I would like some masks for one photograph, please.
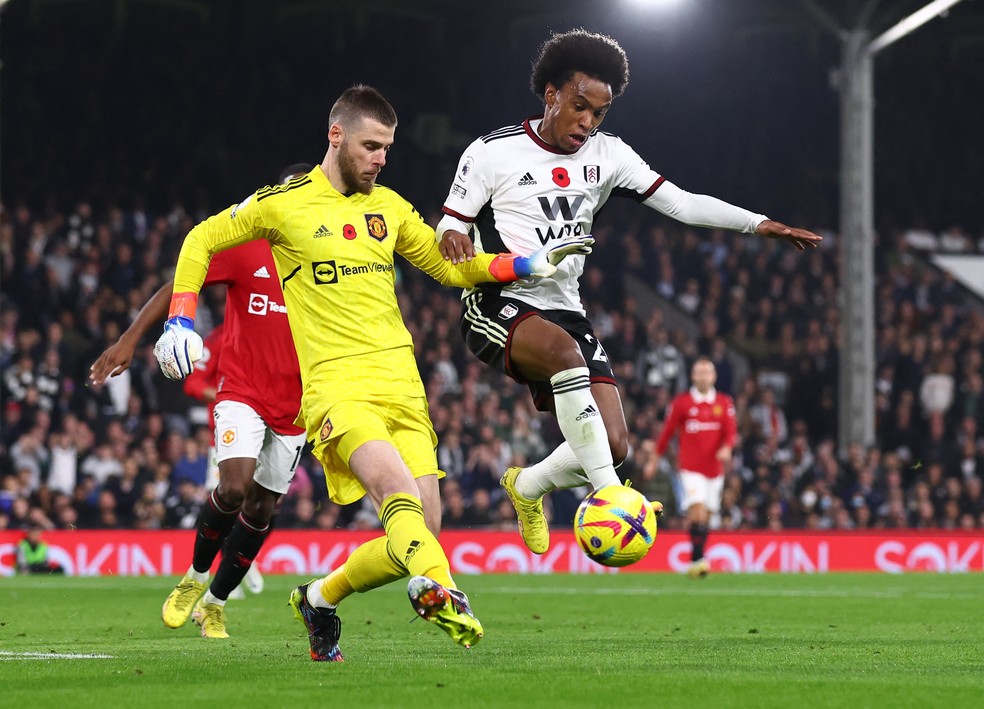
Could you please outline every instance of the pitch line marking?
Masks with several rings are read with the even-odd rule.
[[[23,660],[46,659],[116,659],[115,656],[102,654],[88,653],[53,653],[0,651],[0,661]]]
[[[790,590],[693,588],[679,589],[636,588],[560,589],[544,589],[529,587],[510,586],[496,589],[497,592],[541,595],[582,595],[661,596],[684,595],[745,596],[803,597],[808,598],[814,597],[849,598],[865,597],[870,598],[902,599],[907,598],[971,600],[979,599],[979,595],[962,593],[918,592],[909,594],[895,591],[888,592],[870,591],[857,589],[847,590]]]

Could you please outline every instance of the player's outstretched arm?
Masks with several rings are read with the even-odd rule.
[[[172,294],[163,333],[156,343],[154,352],[162,371],[169,379],[182,380],[191,373],[195,362],[202,357],[204,348],[202,338],[193,330],[199,292],[205,281],[210,263],[214,254],[249,241],[267,237],[269,231],[263,227],[263,215],[253,194],[238,205],[210,217],[193,228],[184,239],[175,269]]]
[[[171,298],[168,318],[165,322],[164,332],[157,341],[154,352],[163,373],[170,379],[180,380],[192,373],[195,362],[202,357],[204,348],[203,340],[194,330],[194,319],[197,307],[197,292],[174,292]]]
[[[805,229],[790,227],[782,223],[771,220],[766,220],[759,223],[755,230],[757,234],[769,238],[788,242],[794,244],[799,250],[803,250],[807,247],[816,248],[823,237]]]
[[[425,224],[418,216],[405,221],[401,227],[399,240],[395,251],[439,282],[445,285],[467,288],[486,282],[511,282],[519,279],[548,277],[555,273],[557,264],[571,254],[589,254],[594,240],[592,236],[582,236],[556,240],[527,256],[521,256],[511,253],[499,254],[477,253],[473,259],[457,263],[445,258],[437,244],[434,230]]]
[[[496,281],[506,283],[522,279],[550,277],[557,271],[557,267],[564,258],[573,254],[587,255],[591,253],[594,240],[593,236],[587,235],[555,241],[542,247],[528,256],[521,256],[514,254],[500,254],[495,256],[488,267],[488,271]]]
[[[173,281],[168,281],[147,301],[129,327],[120,336],[116,343],[107,348],[91,366],[89,378],[94,385],[102,384],[109,376],[116,376],[124,371],[130,366],[134,352],[141,338],[152,326],[166,316],[172,292]]]

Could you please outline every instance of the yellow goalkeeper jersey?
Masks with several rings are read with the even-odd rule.
[[[200,292],[212,254],[254,239],[265,238],[270,242],[278,273],[269,275],[280,279],[304,388],[302,410],[309,437],[320,429],[325,397],[424,396],[413,354],[412,338],[403,321],[396,296],[394,256],[396,252],[443,284],[462,288],[495,280],[488,268],[495,255],[479,254],[470,262],[454,265],[442,258],[433,231],[407,201],[387,187],[377,186],[368,194],[343,195],[332,186],[320,167],[283,185],[262,188],[240,203],[202,222],[189,232],[182,246],[175,275],[174,292]]]

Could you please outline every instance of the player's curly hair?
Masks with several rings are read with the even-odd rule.
[[[581,72],[610,85],[614,97],[619,96],[627,86],[629,75],[627,55],[617,41],[606,35],[590,32],[581,28],[553,35],[541,45],[539,53],[532,66],[530,88],[538,98],[542,98],[548,83],[559,88],[568,82],[575,72]]]
[[[388,127],[397,126],[397,115],[391,104],[375,89],[367,85],[357,84],[344,91],[334,104],[329,114],[328,121],[328,129],[335,123],[345,126],[357,118],[367,118],[372,119]]]

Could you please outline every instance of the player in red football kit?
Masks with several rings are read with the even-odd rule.
[[[218,364],[223,349],[225,326],[219,323],[204,340],[203,357],[196,362],[192,374],[184,381],[183,388],[185,394],[206,404],[209,421],[214,423],[214,411],[219,381]],[[215,458],[215,447],[214,424],[211,428],[212,437],[209,458],[209,468],[206,480],[206,489],[213,490],[218,484],[218,470]]]
[[[735,407],[731,397],[715,390],[716,370],[712,361],[702,357],[694,362],[691,373],[692,388],[672,400],[656,445],[656,463],[665,452],[672,437],[679,432],[677,464],[681,495],[680,507],[686,509],[692,545],[692,555],[688,575],[695,577],[707,576],[709,565],[703,555],[708,533],[710,515],[720,510],[725,469],[730,463],[737,434]]]
[[[304,430],[293,423],[300,407],[301,391],[300,374],[277,270],[267,240],[256,240],[218,254],[210,263],[205,285],[227,284],[223,354],[218,360],[214,415],[219,484],[211,493],[199,519],[191,567],[166,600],[161,613],[166,626],[180,628],[193,613],[204,637],[227,638],[224,602],[244,578],[269,531],[269,523],[278,498],[287,491],[305,444]],[[92,365],[91,380],[97,384],[127,368],[139,338],[167,315],[173,283],[168,282],[151,298],[125,333]],[[283,183],[310,170],[310,166],[291,166],[279,182]],[[220,549],[224,552],[216,576],[208,587],[209,570]]]

